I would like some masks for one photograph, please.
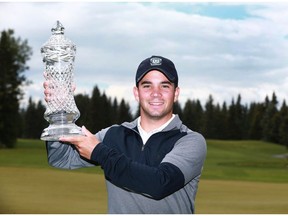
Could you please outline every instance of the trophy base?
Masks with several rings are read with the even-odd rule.
[[[50,125],[46,128],[43,131],[41,135],[40,139],[44,141],[58,141],[60,137],[65,136],[75,136],[84,135],[82,132],[81,128],[76,125],[77,124],[71,123],[70,124],[66,124]]]

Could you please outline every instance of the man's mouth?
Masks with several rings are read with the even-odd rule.
[[[150,105],[155,106],[160,106],[164,104],[164,102],[149,102]]]

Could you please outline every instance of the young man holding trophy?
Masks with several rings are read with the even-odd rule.
[[[133,93],[140,106],[140,116],[131,122],[125,122],[120,125],[115,125],[101,130],[94,135],[83,126],[79,133],[78,129],[70,130],[70,126],[58,126],[68,121],[65,98],[56,99],[65,105],[61,112],[46,116],[46,119],[52,119],[55,126],[50,129],[44,129],[43,138],[46,142],[48,161],[51,166],[66,169],[74,169],[83,167],[100,166],[104,171],[108,196],[108,213],[143,214],[165,214],[178,213],[187,214],[195,212],[195,198],[206,155],[206,142],[202,135],[189,129],[183,124],[178,115],[173,114],[173,104],[177,101],[180,91],[177,71],[172,61],[161,56],[152,56],[142,61],[137,69]],[[45,99],[49,105],[55,96],[51,88],[51,78],[44,82]],[[53,88],[64,85],[63,79],[57,77],[58,81],[54,80]],[[58,73],[57,69],[48,68],[53,76]],[[65,130],[69,130],[71,134],[65,135]],[[51,134],[58,134],[53,137]],[[67,87],[71,89],[71,84]]]

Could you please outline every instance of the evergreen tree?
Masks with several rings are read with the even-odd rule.
[[[91,132],[95,132],[100,130],[101,128],[102,130],[100,121],[102,121],[104,114],[105,116],[105,111],[102,106],[101,100],[101,96],[99,88],[96,86],[95,86],[92,92],[92,94],[88,109],[87,120],[86,126]]]
[[[214,117],[215,115],[215,111],[214,100],[211,94],[209,97],[205,105],[205,110],[203,118],[203,129],[201,130],[204,136],[204,137],[212,139],[216,137],[217,135],[217,130]]]
[[[265,107],[263,103],[251,103],[250,108],[247,115],[248,115],[248,120],[249,124],[248,131],[248,138],[250,139],[257,140],[261,140],[262,138],[262,133],[263,129],[262,124],[262,118],[264,115],[265,111]]]
[[[135,119],[140,116],[140,105],[138,104],[136,113],[135,113],[134,117]]]
[[[280,125],[279,128],[279,143],[283,145],[288,149],[288,132],[287,134],[288,128],[288,116],[285,116],[282,120]]]
[[[80,94],[76,94],[74,98],[75,98],[75,102],[78,108],[80,113],[80,117],[79,118],[76,122],[77,125],[81,127],[81,126],[86,125],[86,124],[88,120],[88,115],[89,109],[90,99],[88,95]]]
[[[196,117],[193,116],[192,109],[192,100],[188,99],[185,104],[184,106],[183,113],[183,121],[185,125],[186,123],[186,126],[193,130],[196,130],[193,127],[194,122],[194,118]]]
[[[183,114],[182,111],[180,103],[177,101],[176,101],[173,106],[173,112],[174,114],[178,114],[181,119],[182,119]]]
[[[130,106],[123,100],[125,99],[122,99],[119,106],[118,111],[118,122],[117,122],[118,124],[122,123],[126,121],[128,121],[128,122],[132,120],[132,116],[130,112]]]
[[[24,118],[25,125],[24,136],[26,138],[31,138],[33,137],[33,133],[36,133],[33,131],[35,128],[35,120],[34,116],[36,112],[36,104],[33,102],[31,97],[29,97],[28,106],[26,110],[26,112]]]
[[[113,113],[112,107],[112,103],[110,98],[106,96],[105,92],[104,92],[101,97],[102,101],[103,110],[105,110],[105,114],[102,116],[104,117],[102,121],[102,128],[105,128],[115,123],[116,122],[117,114]]]
[[[280,119],[279,132],[279,143],[287,147],[288,149],[288,108],[286,104],[286,101],[284,100],[281,107],[279,114]]]
[[[228,133],[227,135],[228,131],[227,123],[228,119],[227,121],[228,115],[228,111],[227,106],[225,100],[222,105],[222,107],[218,116],[217,122],[220,122],[218,123],[217,124],[217,128],[218,128],[217,132],[219,135],[218,134],[219,139],[227,139]]]
[[[36,115],[35,117],[37,118],[37,122],[36,126],[38,129],[38,131],[36,132],[34,137],[36,138],[40,138],[40,137],[42,133],[43,129],[49,126],[49,124],[44,118],[44,114],[46,110],[45,104],[44,106],[40,100],[39,100],[36,107]]]
[[[184,106],[183,113],[183,121],[186,125],[186,126],[195,131],[196,131],[200,132],[202,128],[202,121],[203,113],[203,109],[199,100],[195,101],[188,99],[185,104]]]
[[[195,107],[194,105],[196,115],[195,130],[202,133],[201,128],[202,130],[203,124],[203,117],[204,111],[202,107],[201,103],[199,99],[197,99],[196,102]]]
[[[24,120],[25,124],[24,137],[27,138],[32,138],[39,139],[44,128],[45,128],[48,126],[48,122],[45,120],[43,116],[45,111],[45,107],[40,100],[37,104],[34,101],[33,103],[31,96],[29,99],[28,106],[26,111]]]
[[[262,121],[263,132],[262,136],[265,141],[273,142],[277,142],[278,130],[279,124],[278,119],[276,115],[278,111],[277,108],[278,101],[277,100],[276,94],[273,92],[272,98],[270,102],[267,96],[265,100],[265,112]]]
[[[243,135],[244,122],[245,118],[244,113],[244,109],[242,105],[241,104],[241,95],[239,94],[237,98],[237,100],[236,105],[233,98],[228,112],[228,139],[242,139]]]
[[[25,124],[25,119],[26,111],[25,109],[27,108],[21,108],[19,112],[20,120],[20,122],[21,126],[19,126],[18,131],[17,137],[20,138],[25,138],[24,135],[24,131],[26,127]]]
[[[19,112],[19,100],[23,93],[20,87],[26,83],[26,78],[22,73],[29,68],[26,66],[26,62],[29,60],[32,53],[31,49],[28,45],[27,40],[22,41],[20,38],[16,39],[13,34],[15,33],[12,29],[7,31],[2,31],[0,39],[0,104],[0,146],[2,145],[12,149],[15,146],[19,128],[21,127],[21,122]]]
[[[214,138],[217,139],[225,139],[227,131],[225,130],[226,122],[226,116],[222,114],[224,114],[224,113],[221,108],[219,104],[220,103],[217,103],[214,110],[214,118],[215,130],[215,134]]]
[[[241,113],[242,117],[241,121],[239,121],[242,127],[241,132],[241,139],[248,139],[249,124],[248,115],[249,109],[247,105],[246,106],[242,105],[241,104],[242,111]]]
[[[118,104],[118,101],[116,97],[115,97],[113,101],[111,113],[112,124],[117,124],[121,123],[119,121]]]

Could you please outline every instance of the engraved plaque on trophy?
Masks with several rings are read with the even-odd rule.
[[[49,123],[48,127],[44,129],[41,135],[41,140],[50,141],[57,141],[62,136],[69,136],[82,135],[81,128],[76,125],[75,121],[79,118],[80,114],[75,102],[73,92],[73,78],[74,63],[76,51],[76,46],[68,39],[64,35],[64,26],[57,20],[56,26],[51,30],[52,34],[48,41],[41,46],[41,53],[45,67],[45,78],[49,85],[49,89],[51,93],[49,102],[48,100],[44,117]]]

